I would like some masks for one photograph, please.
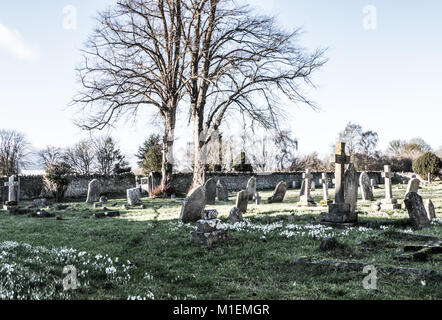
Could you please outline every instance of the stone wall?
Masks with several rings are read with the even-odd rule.
[[[303,172],[284,172],[282,173],[262,173],[258,174],[248,173],[207,173],[206,175],[207,179],[211,178],[220,179],[224,181],[230,191],[239,191],[246,188],[248,180],[254,175],[257,179],[257,189],[259,190],[274,189],[277,184],[281,181],[285,181],[290,189],[301,187]],[[187,194],[192,182],[192,173],[179,173],[172,176],[172,185],[174,186],[176,194]],[[413,174],[414,173],[396,173],[392,183],[407,183]],[[382,177],[381,172],[368,172],[370,179],[374,179],[378,184],[383,184],[384,180]],[[312,172],[316,186],[320,186],[319,181],[322,177],[322,172]],[[334,172],[327,172],[330,182],[334,177]]]
[[[135,175],[131,174],[122,174],[124,175],[106,176],[100,176],[96,175],[86,176],[71,176],[68,178],[70,182],[64,197],[73,199],[82,198],[86,198],[88,186],[89,182],[93,179],[98,179],[102,183],[103,189],[103,195],[112,196],[125,196],[127,189],[135,187],[136,183]],[[20,176],[20,199],[27,200],[39,198],[45,195],[43,180],[43,176]],[[4,183],[8,181],[7,177],[0,177],[1,198],[2,202],[7,200],[8,188],[4,187]]]

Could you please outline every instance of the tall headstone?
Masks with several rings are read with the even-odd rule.
[[[303,176],[305,188],[305,194],[300,197],[300,201],[298,202],[298,206],[304,206],[308,207],[311,206],[315,206],[315,203],[310,193],[311,189],[311,180],[313,179],[313,175],[311,173],[310,169],[307,169]]]
[[[418,226],[423,225],[428,225],[430,222],[428,215],[421,196],[414,192],[411,192],[406,195],[404,202],[408,212],[411,220],[414,224]]]
[[[361,188],[362,198],[365,201],[374,201],[374,197],[371,184],[370,178],[366,171],[362,172],[359,179],[359,183]]]
[[[393,179],[395,173],[391,172],[391,168],[389,165],[385,165],[387,166],[384,166],[384,171],[381,176],[385,179],[385,198],[382,202],[381,206],[382,210],[389,210],[400,209],[401,205],[397,203],[397,200],[393,198],[392,187],[392,177]]]
[[[302,179],[300,191],[299,196],[300,198],[305,195],[305,181],[306,180]]]
[[[91,204],[96,203],[94,202],[99,202],[101,190],[101,184],[99,180],[98,179],[93,179],[89,184],[88,186],[88,190],[86,203]]]
[[[283,202],[287,189],[286,182],[283,181],[279,183],[278,184],[275,189],[273,194],[269,199],[268,197],[268,202],[269,204],[274,203],[279,203]]]
[[[420,180],[416,178],[413,178],[409,180],[407,187],[406,194],[413,192],[418,193],[420,185]]]
[[[216,189],[217,184],[215,180],[215,179],[212,178],[208,180],[207,181],[205,185],[206,199],[206,204],[210,205],[214,205],[215,204],[216,196]]]
[[[332,202],[333,201],[329,200],[329,179],[327,173],[322,173],[322,174],[320,182],[322,184],[323,188],[323,200],[321,201],[321,205],[323,205],[327,206],[331,204]]]
[[[206,204],[206,194],[204,185],[199,187],[195,188],[189,193],[182,206],[179,220],[183,223],[191,223],[196,222],[201,219],[202,219],[202,215]]]
[[[247,184],[247,190],[249,198],[249,200],[253,200],[253,198],[256,192],[256,184],[257,182],[255,177],[251,177],[253,178],[250,178]]]
[[[249,196],[247,190],[242,190],[244,191],[240,191],[237,195],[236,206],[241,213],[245,213],[247,212],[248,202]]]
[[[14,202],[18,203],[19,202],[20,186],[20,179],[17,180],[19,181],[15,181],[15,176],[10,176],[7,183],[6,181],[4,184],[4,186],[8,187],[8,201],[10,202]]]
[[[345,203],[349,204],[350,206],[350,212],[355,213],[357,208],[358,190],[358,174],[353,163],[350,163],[347,169],[344,174],[345,185],[345,189],[344,193]]]
[[[340,142],[336,144],[336,153],[333,157],[331,161],[335,163],[335,203],[329,205],[327,212],[321,214],[321,221],[328,223],[353,223],[357,222],[358,217],[356,213],[350,211],[350,204],[346,203],[345,198],[345,178],[344,180],[345,166],[346,164],[350,163],[350,157],[345,154],[345,143]]]
[[[218,200],[222,202],[226,202],[229,201],[228,196],[228,189],[226,184],[222,180],[218,180],[216,188],[216,192]]]
[[[126,194],[127,192],[127,201],[129,206],[142,205],[141,192],[139,188],[130,188],[132,189],[127,189]]]

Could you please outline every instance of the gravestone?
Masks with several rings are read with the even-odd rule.
[[[315,191],[316,189],[316,185],[315,181],[312,181],[311,184],[311,191]]]
[[[141,205],[142,203],[141,197],[141,193],[139,188],[130,188],[132,189],[127,189],[127,201],[129,206]]]
[[[216,192],[218,200],[224,202],[225,202],[229,201],[228,196],[228,190],[226,185],[222,180],[218,180],[216,188]]]
[[[16,202],[18,205],[20,193],[20,177],[17,182],[16,180],[15,182],[15,176],[10,176],[7,183],[6,181],[3,186],[8,187],[8,202]]]
[[[150,172],[149,176],[148,177],[148,189],[147,191],[150,197],[153,197],[154,195],[154,190],[155,190],[161,185],[162,175],[161,173],[155,172]]]
[[[374,201],[374,197],[373,193],[370,178],[366,171],[362,172],[360,176],[359,183],[361,188],[362,198],[365,201]]]
[[[428,219],[431,221],[432,221],[437,218],[436,217],[435,208],[433,202],[429,199],[428,199],[424,201],[424,206],[426,210]]]
[[[303,176],[305,188],[305,192],[303,196],[300,197],[300,201],[298,202],[298,206],[304,206],[306,207],[315,206],[315,203],[310,193],[311,184],[312,186],[311,179],[314,177],[311,173],[310,169],[307,169]]]
[[[322,184],[323,188],[323,200],[321,201],[321,205],[323,206],[327,206],[331,204],[332,202],[333,201],[329,200],[329,179],[327,173],[322,173],[322,176],[320,180],[320,184]]]
[[[101,184],[99,180],[95,179],[94,179],[89,183],[88,188],[88,190],[86,203],[91,204],[92,204],[99,201],[101,190]]]
[[[253,178],[250,178],[247,184],[247,190],[249,198],[249,201],[252,200],[256,192],[256,184],[257,182],[255,177],[251,177]]]
[[[372,190],[377,189],[379,188],[376,179],[371,179],[370,182],[372,189]]]
[[[406,194],[413,192],[418,193],[420,185],[420,180],[416,178],[413,178],[409,180],[407,187]]]
[[[249,196],[247,190],[242,190],[244,191],[240,191],[237,195],[236,206],[241,213],[245,213],[247,212],[248,202]]]
[[[344,195],[345,203],[348,203],[350,206],[350,212],[355,213],[357,208],[358,192],[358,174],[353,163],[350,163],[344,175],[345,184],[345,188]]]
[[[425,207],[421,196],[414,192],[411,192],[406,195],[404,202],[408,212],[410,218],[413,223],[418,226],[430,224],[430,220],[428,217],[427,211]]]
[[[299,196],[300,198],[305,195],[305,181],[306,180],[302,179],[300,191]]]
[[[205,185],[206,199],[206,204],[210,205],[214,205],[215,204],[216,196],[217,183],[216,183],[215,179],[212,178],[208,180],[207,181]]]
[[[194,189],[188,194],[188,195],[184,201],[182,206],[179,220],[183,223],[191,223],[196,222],[202,218],[202,214],[206,204],[206,194],[204,185]]]
[[[196,244],[207,247],[212,247],[218,243],[226,241],[228,237],[228,230],[226,226],[220,220],[216,219],[204,220],[206,219],[199,219],[196,224],[197,229],[191,232],[190,237],[190,242]]]
[[[385,165],[387,166],[384,166],[384,171],[381,176],[385,179],[385,198],[382,202],[381,206],[382,210],[388,210],[401,209],[401,205],[397,203],[397,200],[393,198],[392,189],[392,177],[393,179],[395,173],[391,172],[391,168],[389,165]]]
[[[233,224],[244,221],[241,211],[236,207],[233,207],[230,212],[229,217],[230,224],[231,223]]]
[[[256,205],[260,205],[261,203],[261,199],[262,199],[258,192],[256,192],[254,196],[255,201]]]
[[[350,204],[346,203],[345,198],[345,184],[344,173],[346,164],[350,163],[350,157],[345,154],[345,143],[340,142],[336,144],[336,152],[331,160],[335,163],[335,203],[328,205],[328,212],[321,213],[321,221],[327,223],[353,223],[357,222],[358,217],[356,213],[350,211]]]
[[[283,181],[279,183],[278,184],[275,189],[273,195],[269,198],[268,199],[268,203],[270,204],[275,203],[279,203],[283,202],[287,189],[286,182]]]

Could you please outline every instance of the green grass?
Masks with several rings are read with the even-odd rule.
[[[111,200],[108,207],[115,202],[122,215],[118,218],[96,220],[90,218],[95,209],[83,203],[70,203],[77,211],[55,212],[63,218],[60,222],[54,218],[38,219],[0,214],[0,299],[126,299],[130,298],[163,299],[442,299],[442,282],[440,277],[419,276],[406,274],[390,274],[378,272],[377,290],[368,291],[363,288],[362,281],[366,275],[362,272],[342,270],[331,267],[307,266],[292,264],[296,257],[349,261],[382,266],[400,266],[434,270],[442,270],[440,261],[421,262],[399,261],[394,257],[406,245],[423,243],[391,236],[392,231],[442,238],[442,224],[436,224],[420,230],[412,230],[410,226],[403,225],[408,216],[405,210],[373,214],[370,203],[359,203],[361,229],[340,229],[317,226],[318,215],[326,208],[296,208],[299,190],[289,190],[283,204],[251,204],[245,218],[249,222],[235,226],[229,225],[229,241],[211,250],[190,244],[188,235],[194,226],[180,224],[177,220],[181,205],[168,199],[143,199],[147,209],[121,210],[124,199]],[[77,269],[81,286],[75,291],[63,291],[63,268],[67,265],[74,265]],[[419,191],[426,198],[432,198],[436,208],[436,215],[442,217],[442,183],[435,183]],[[322,238],[334,235],[341,245],[335,250],[322,252],[318,249]],[[212,205],[220,214],[220,218],[226,222],[235,196],[231,194],[231,202]],[[394,186],[394,196],[403,200],[406,186]],[[318,189],[312,193],[318,204],[322,197],[322,190]],[[382,200],[384,189],[375,191],[376,200]],[[288,215],[297,214],[296,222],[288,222]],[[263,199],[271,195],[271,191],[261,192]],[[59,250],[72,247],[75,251]]]

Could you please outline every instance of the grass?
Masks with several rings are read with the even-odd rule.
[[[416,231],[405,223],[408,216],[404,209],[374,214],[370,203],[359,202],[360,226],[352,229],[340,229],[321,226],[316,223],[319,215],[325,208],[296,208],[299,190],[289,190],[283,204],[250,204],[245,223],[229,225],[229,241],[211,250],[190,244],[189,235],[194,226],[181,224],[177,221],[181,204],[168,199],[143,199],[146,209],[134,208],[123,210],[124,199],[110,200],[109,209],[114,203],[122,215],[118,218],[90,219],[92,213],[99,210],[80,202],[69,203],[76,210],[55,212],[64,220],[29,218],[25,216],[12,216],[0,211],[0,299],[240,299],[442,299],[442,282],[439,276],[424,276],[378,272],[377,290],[364,290],[362,282],[366,274],[329,267],[297,265],[292,260],[301,257],[358,262],[372,265],[409,267],[441,271],[441,261],[416,262],[395,260],[395,256],[406,245],[425,244],[406,237],[397,237],[393,232],[442,238],[442,221]],[[423,197],[433,199],[438,217],[442,217],[442,182],[423,187],[420,192]],[[63,291],[63,268],[68,265],[76,266],[80,285],[77,290]],[[322,239],[334,235],[341,245],[335,250],[322,252],[318,249]],[[220,214],[220,218],[226,222],[235,196],[231,194],[231,202],[212,205]],[[406,186],[398,185],[393,187],[395,197],[403,200]],[[322,199],[322,190],[318,189],[312,193],[317,203]],[[375,193],[376,200],[382,200],[384,189],[377,189]],[[293,213],[297,215],[296,222],[289,222],[288,218]],[[261,192],[263,199],[271,195],[271,191]]]

